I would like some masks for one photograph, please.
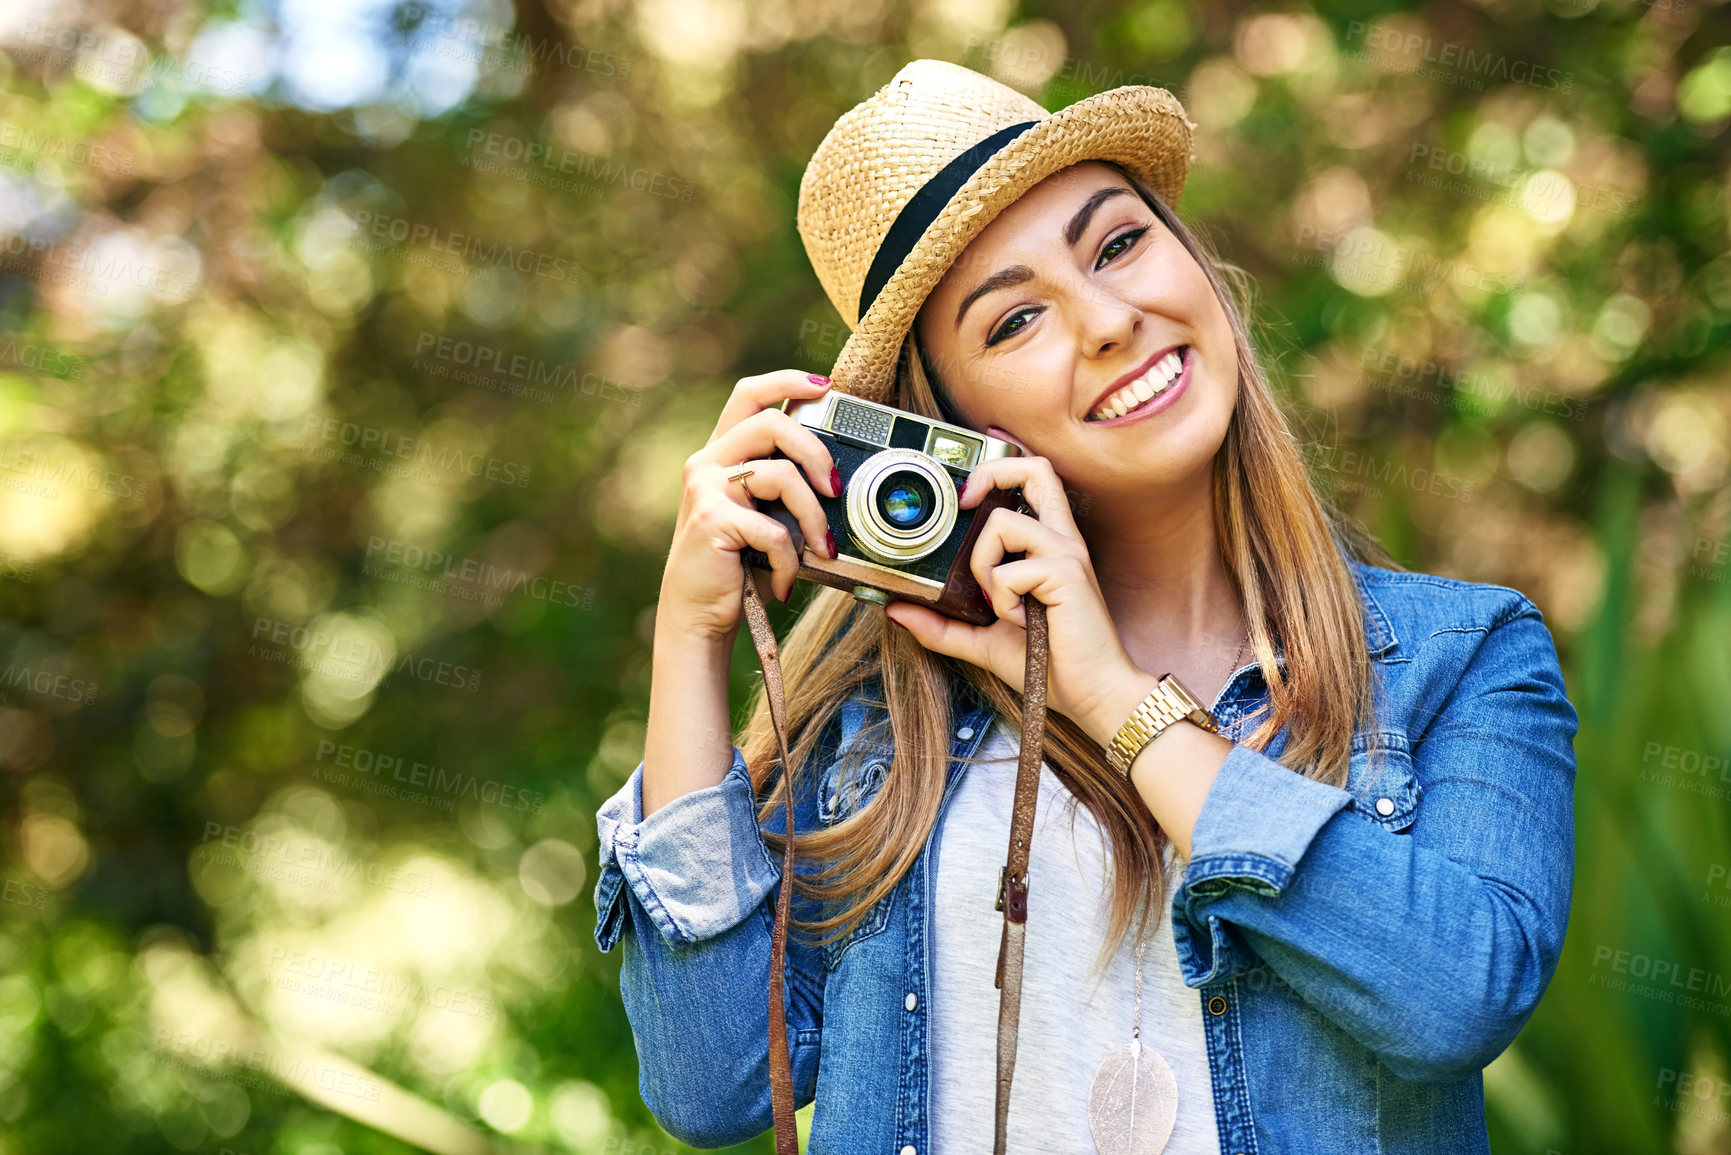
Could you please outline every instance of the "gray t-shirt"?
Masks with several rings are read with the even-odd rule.
[[[1092,973],[1092,962],[1103,940],[1110,899],[1104,838],[1090,811],[1075,800],[1047,765],[1042,763],[1029,870],[1029,905],[1018,1043],[1007,1128],[1009,1151],[1047,1155],[1096,1155],[1088,1117],[1088,1098],[1095,1072],[1108,1053],[1130,1042],[1135,1001],[1135,939],[1128,935],[1106,970]],[[931,1008],[933,1155],[990,1155],[994,1136],[997,1032],[1000,992],[993,984],[1004,915],[994,908],[998,878],[1007,853],[1019,734],[1000,721],[979,749],[984,762],[965,767],[941,827],[935,898]],[[1143,960],[1141,1041],[1163,1055],[1179,1087],[1176,1122],[1164,1155],[1220,1155],[1199,992],[1183,985],[1170,922],[1174,857],[1168,844],[1169,879],[1164,914],[1152,925]]]

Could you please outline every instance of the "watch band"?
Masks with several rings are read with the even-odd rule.
[[[1188,720],[1210,733],[1219,733],[1219,727],[1210,712],[1169,673],[1161,677],[1156,687],[1132,712],[1116,733],[1107,749],[1108,762],[1116,771],[1128,778],[1133,763],[1143,748],[1172,724],[1181,720]]]

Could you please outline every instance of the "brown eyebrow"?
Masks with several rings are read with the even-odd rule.
[[[963,299],[956,315],[955,326],[959,328],[965,314],[974,302],[985,294],[1026,282],[1035,276],[1032,269],[1024,265],[1014,265],[1006,268],[986,279]],[[1073,245],[1079,240],[1099,206],[1115,196],[1128,195],[1130,190],[1120,187],[1109,187],[1098,190],[1089,197],[1065,226],[1064,235],[1067,244]]]
[[[1064,236],[1067,243],[1073,245],[1078,241],[1098,207],[1107,200],[1120,195],[1129,195],[1129,190],[1122,187],[1110,187],[1096,190],[1078,210],[1065,227]]]
[[[1035,276],[1034,270],[1025,265],[1012,265],[998,272],[989,277],[969,293],[962,301],[957,311],[955,325],[959,328],[966,312],[977,299],[988,293],[1032,280]]]

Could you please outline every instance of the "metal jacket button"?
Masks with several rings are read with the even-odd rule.
[[[1385,817],[1390,815],[1394,812],[1395,806],[1394,802],[1389,797],[1383,797],[1376,800],[1375,807],[1379,814]]]
[[[911,1144],[906,1144],[900,1150],[899,1155],[917,1155],[916,1148]]]
[[[1214,996],[1209,1000],[1208,1007],[1211,1014],[1218,1015],[1222,1014],[1226,1008],[1226,1002],[1221,996]]]
[[[968,726],[963,726],[957,731],[957,736],[960,740],[965,741],[970,740],[974,734],[973,728]]]
[[[907,1011],[914,1011],[918,1002],[916,993],[910,992],[905,996],[904,1005]]]

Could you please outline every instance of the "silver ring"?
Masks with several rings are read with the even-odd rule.
[[[742,461],[728,476],[728,481],[738,481],[748,498],[755,499],[746,482],[746,478],[754,474],[754,470],[747,468],[746,463]]]

